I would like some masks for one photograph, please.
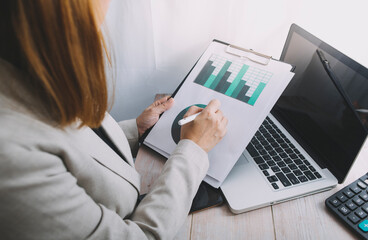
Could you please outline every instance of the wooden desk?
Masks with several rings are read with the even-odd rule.
[[[344,184],[339,185],[332,190],[325,192],[301,198],[276,205],[236,215],[230,212],[226,204],[224,205],[193,214],[188,216],[186,222],[177,235],[175,239],[286,239],[357,239],[354,235],[330,214],[327,210],[324,203],[325,199],[345,186],[358,178],[368,172],[368,142],[367,142],[351,170]],[[166,159],[146,147],[142,146],[139,151],[136,160],[136,167],[142,178],[142,192],[148,192],[156,178],[158,177]]]

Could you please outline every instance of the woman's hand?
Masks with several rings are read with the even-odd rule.
[[[158,121],[159,117],[160,114],[169,109],[173,106],[174,102],[174,99],[169,96],[166,96],[156,101],[147,108],[137,117],[136,121],[138,129],[139,135],[142,136],[142,135],[145,131],[151,127]]]
[[[226,127],[228,122],[227,118],[223,116],[223,114],[219,108],[220,107],[220,103],[217,99],[210,101],[206,108],[203,109],[196,106],[192,106],[183,117],[187,117],[196,113],[201,112],[192,122],[186,124],[181,127],[181,139],[189,139],[193,141],[197,144],[203,149],[208,152],[224,137],[227,131]]]

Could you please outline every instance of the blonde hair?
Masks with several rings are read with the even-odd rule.
[[[97,23],[96,6],[89,0],[2,0],[0,4],[0,57],[14,65],[28,75],[30,80],[27,86],[31,86],[31,91],[44,103],[45,107],[55,121],[62,127],[67,125],[78,119],[82,120],[82,125],[87,125],[91,127],[96,127],[100,125],[108,106],[108,97],[104,63],[104,49],[107,54],[102,34]]]

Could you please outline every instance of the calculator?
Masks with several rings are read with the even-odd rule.
[[[335,216],[339,219],[361,238],[368,239],[368,172],[366,174],[326,199],[325,204],[329,210],[333,212]]]

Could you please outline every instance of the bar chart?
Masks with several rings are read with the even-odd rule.
[[[249,66],[240,62],[227,60],[226,58],[215,54],[213,54],[206,63],[194,81],[196,83],[210,89],[246,103],[253,106],[271,78],[272,77],[272,73],[255,67]]]

